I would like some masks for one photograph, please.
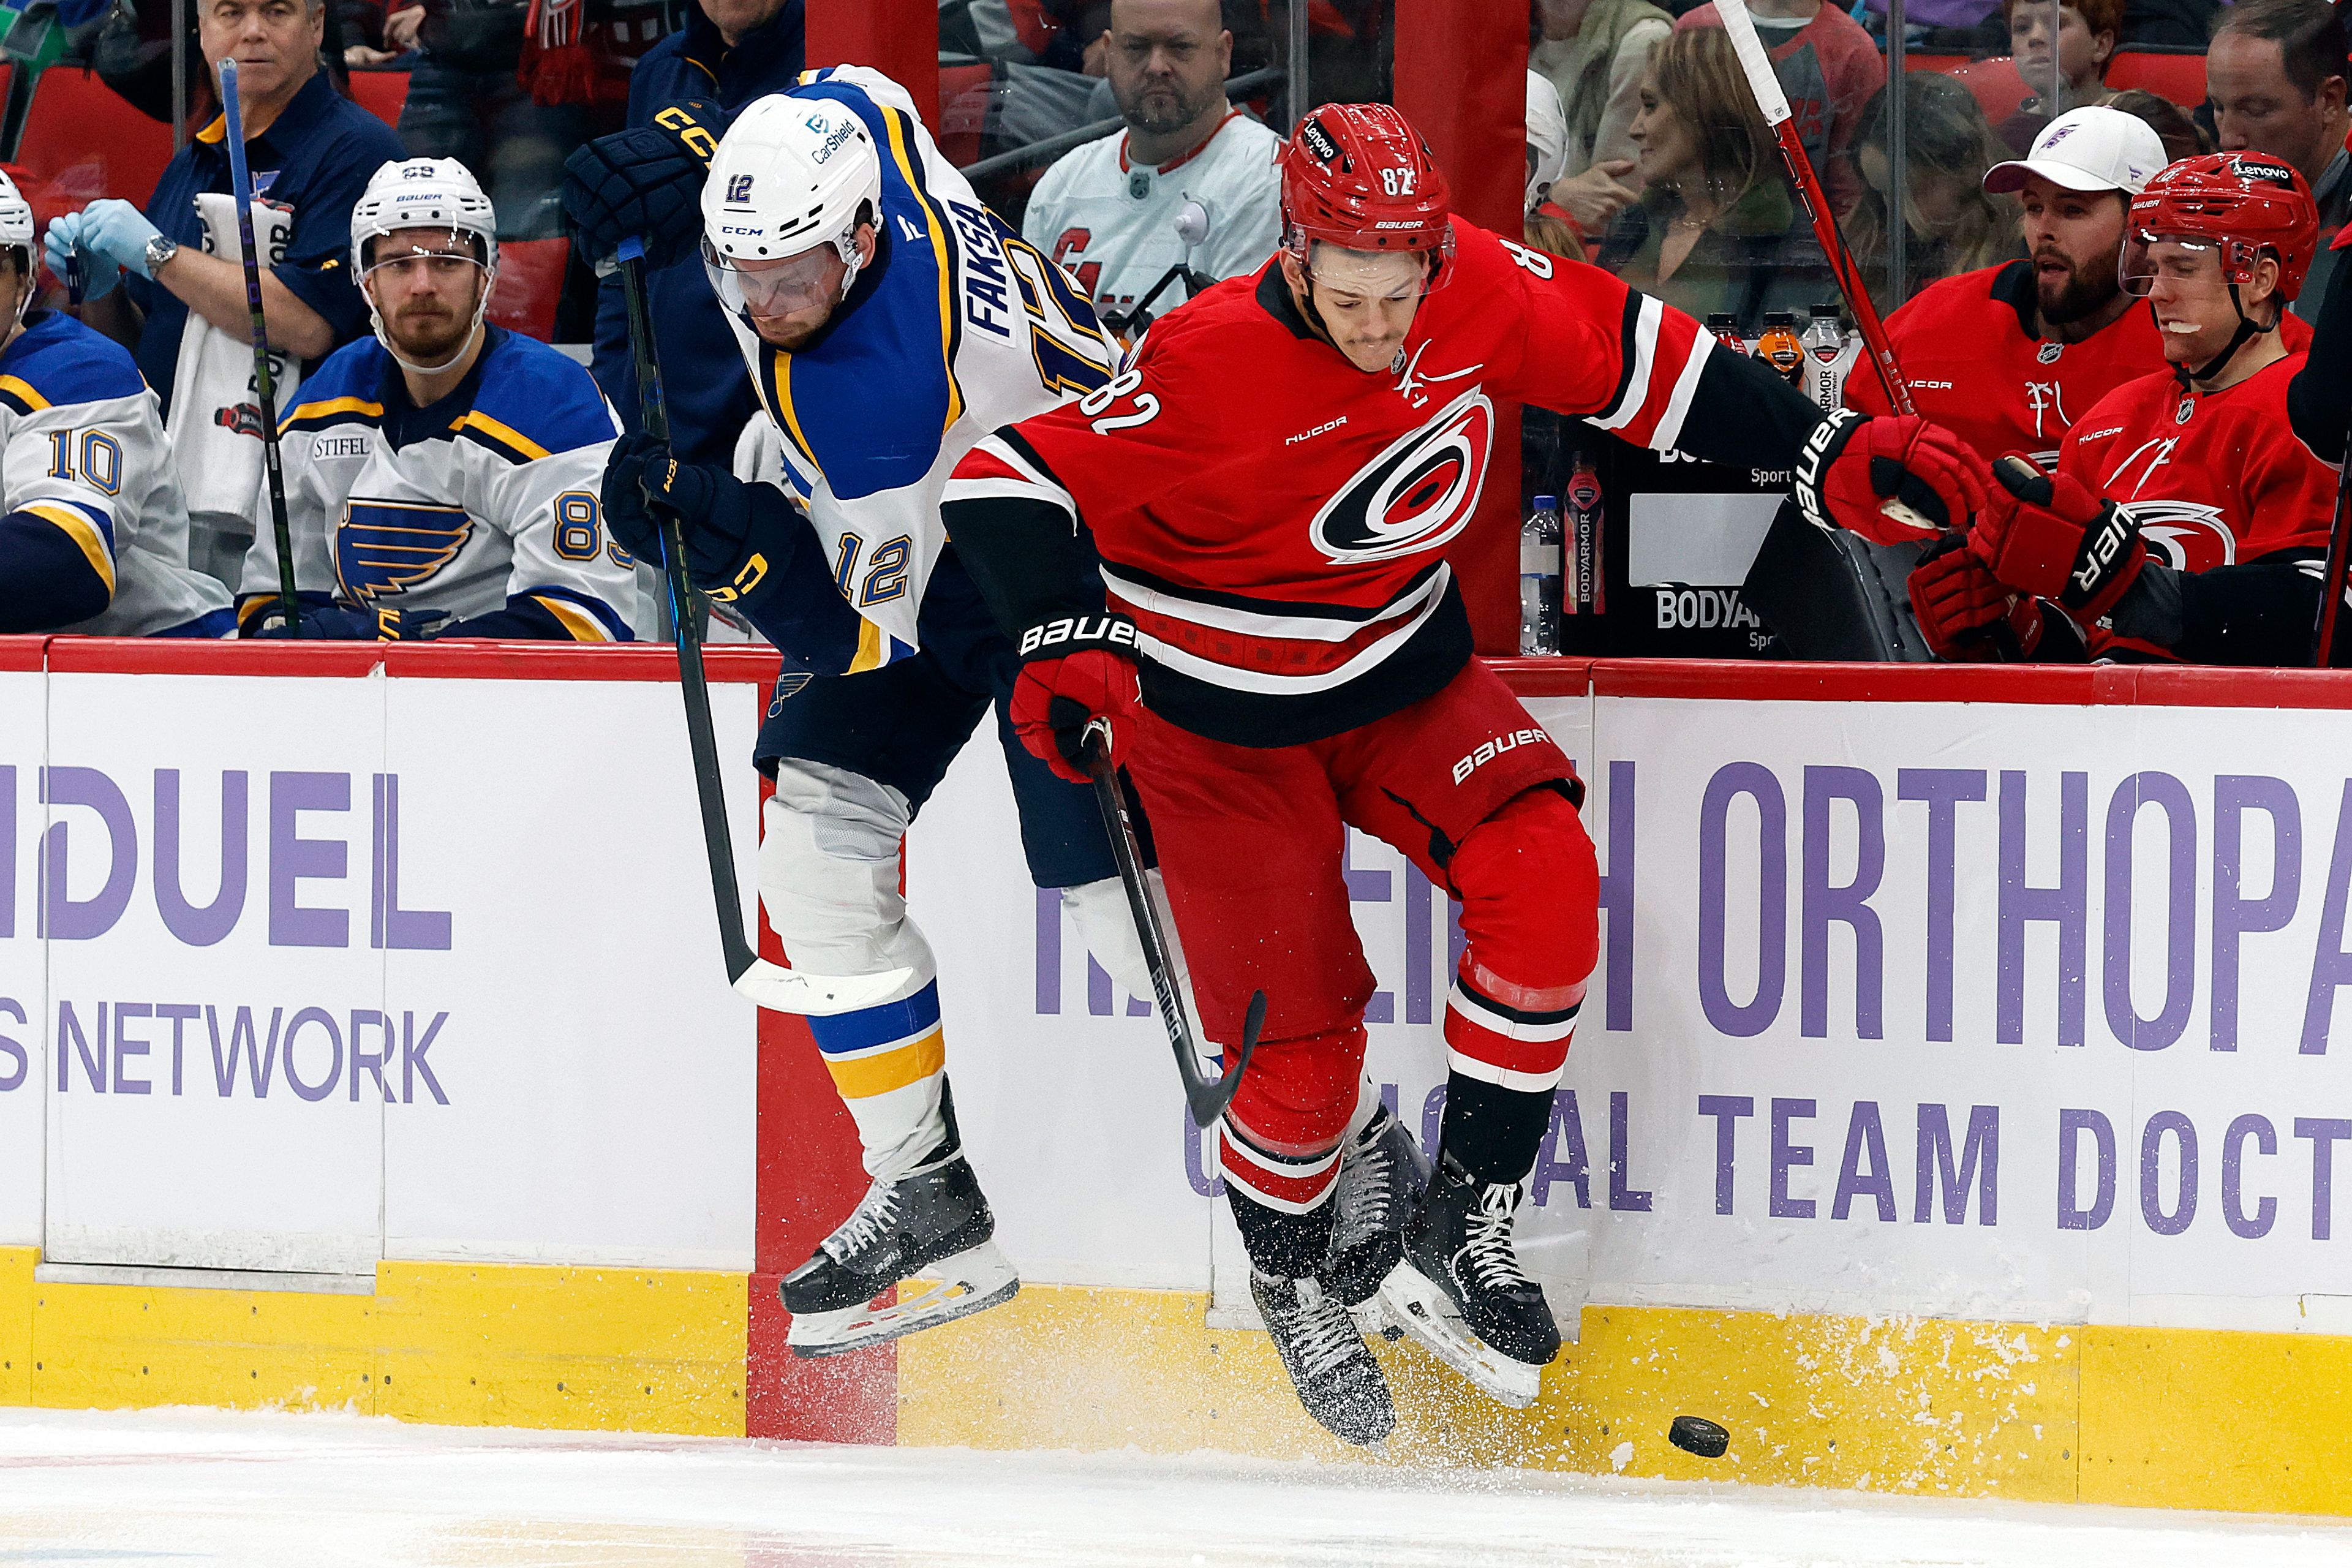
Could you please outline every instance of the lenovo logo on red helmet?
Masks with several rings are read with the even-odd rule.
[[[1298,135],[1310,154],[1327,165],[1337,161],[1339,156],[1339,150],[1317,121],[1309,119],[1301,125]]]

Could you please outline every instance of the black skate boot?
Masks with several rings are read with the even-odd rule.
[[[1404,1235],[1404,1259],[1381,1285],[1382,1301],[1391,1319],[1491,1396],[1514,1408],[1531,1405],[1539,1391],[1539,1372],[1558,1353],[1561,1341],[1540,1288],[1520,1270],[1513,1240],[1513,1221],[1526,1191],[1524,1184],[1478,1183],[1445,1155]]]
[[[796,1355],[827,1357],[882,1342],[1010,1300],[1018,1290],[1018,1276],[992,1242],[992,1216],[971,1168],[952,1136],[928,1162],[906,1176],[877,1181],[846,1221],[820,1245],[818,1251],[781,1282],[782,1300],[792,1315],[787,1342]],[[873,1307],[874,1298],[915,1276],[937,1281],[888,1307]]]
[[[1252,1294],[1273,1343],[1306,1411],[1337,1437],[1361,1447],[1384,1440],[1394,1425],[1394,1408],[1383,1374],[1347,1310],[1313,1277],[1282,1279],[1252,1268]]]
[[[1402,1122],[1383,1105],[1343,1152],[1334,1196],[1336,1210],[1328,1260],[1323,1273],[1328,1291],[1349,1308],[1364,1333],[1381,1332],[1393,1339],[1402,1331],[1388,1325],[1377,1300],[1380,1285],[1402,1257],[1404,1226],[1419,1205],[1429,1180],[1430,1163]]]

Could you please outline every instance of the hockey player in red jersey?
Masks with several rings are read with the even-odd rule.
[[[2084,639],[2092,657],[2249,665],[2307,664],[2336,479],[2293,435],[2286,392],[2305,356],[2289,349],[2280,327],[2315,255],[2317,220],[2308,188],[2294,167],[2266,154],[2230,152],[2185,160],[2165,170],[2133,204],[2121,268],[2125,289],[2147,300],[2172,369],[2129,381],[2084,414],[2068,437],[2053,478],[2002,459],[1991,500],[1962,547],[1932,555],[1913,571],[1910,594],[1927,640],[1946,658],[2080,657]]]
[[[1596,866],[1570,762],[1494,673],[1473,660],[1469,621],[1443,550],[1471,521],[1490,466],[1516,474],[1516,455],[1495,453],[1495,400],[1522,399],[1645,443],[1742,467],[1795,468],[1809,514],[1893,537],[1913,531],[1881,510],[1960,526],[1983,499],[1966,449],[1925,421],[1822,412],[1756,361],[1720,350],[1698,323],[1593,268],[1528,251],[1448,215],[1447,186],[1423,139],[1392,108],[1334,104],[1310,113],[1282,153],[1284,247],[1256,275],[1219,285],[1154,324],[1120,375],[1077,404],[998,431],[966,456],[947,492],[946,525],[1024,660],[1013,709],[1023,741],[1071,778],[1097,742],[1130,773],[1150,822],[1208,1037],[1232,1049],[1253,987],[1272,1000],[1257,1053],[1220,1129],[1223,1168],[1262,1314],[1305,1406],[1345,1440],[1378,1442],[1394,1420],[1387,1386],[1348,1310],[1360,1293],[1496,1398],[1525,1405],[1560,1342],[1542,1290],[1519,1269],[1512,1235],[1597,949]],[[1328,1268],[1339,1144],[1355,1096],[1372,977],[1355,935],[1341,865],[1348,825],[1393,844],[1460,902],[1466,942],[1444,1024],[1450,1073],[1436,1169],[1405,1225],[1396,1266],[1349,1285]]]

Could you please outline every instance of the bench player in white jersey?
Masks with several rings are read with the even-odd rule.
[[[386,163],[352,210],[351,262],[373,312],[375,334],[336,350],[302,385],[300,402],[282,417],[280,443],[303,637],[369,640],[446,637],[626,642],[651,625],[635,560],[605,533],[598,491],[618,422],[585,369],[548,346],[483,321],[498,263],[495,212],[473,174],[454,159]],[[238,609],[247,636],[281,633],[278,559],[266,492],[257,501],[261,524],[244,563]]]
[[[908,827],[977,724],[996,706],[1029,868],[1039,887],[1058,888],[1089,948],[1132,994],[1150,990],[1094,802],[1013,742],[1002,713],[1016,662],[940,529],[938,498],[956,461],[982,433],[1100,385],[1113,360],[1091,309],[1064,275],[990,213],[937,150],[902,88],[872,69],[838,67],[745,107],[719,143],[701,196],[704,258],[763,406],[780,484],[686,462],[642,434],[617,444],[604,480],[606,511],[625,545],[658,559],[651,502],[683,519],[689,575],[779,647],[787,668],[757,742],[756,762],[773,780],[758,864],[761,900],[791,963],[831,975],[910,971],[896,995],[874,1006],[809,1021],[831,1076],[857,1126],[871,1189],[851,1215],[781,1287],[795,1352],[826,1356],[877,1343],[1009,1300],[1018,1278],[992,1241],[992,1218],[961,1141],[949,1090],[935,959],[899,893],[899,848]],[[877,1310],[873,1298],[918,1274],[944,1284]]]
[[[1029,242],[1072,274],[1106,320],[1130,318],[1178,265],[1217,280],[1253,272],[1273,253],[1278,236],[1279,183],[1272,162],[1283,141],[1273,131],[1227,103],[1223,85],[1231,64],[1232,34],[1223,29],[1219,0],[1114,0],[1107,42],[1108,80],[1128,128],[1065,153],[1041,178],[1024,214],[1023,231]],[[1169,283],[1150,306],[1160,315],[1190,297],[1191,288],[1181,280]],[[1190,242],[1179,234],[1179,216],[1195,204],[1202,232]]]
[[[1473,660],[1469,623],[1444,550],[1472,521],[1489,466],[1516,476],[1516,454],[1495,451],[1496,399],[1528,401],[1651,446],[1747,468],[1791,469],[1811,521],[1885,531],[1886,507],[1929,526],[1963,523],[1984,501],[1965,447],[1925,421],[1821,411],[1753,359],[1719,352],[1697,322],[1591,267],[1528,251],[1449,215],[1446,184],[1423,139],[1386,105],[1327,105],[1309,113],[1284,153],[1285,246],[1257,277],[1223,283],[1153,326],[1121,374],[1090,396],[996,433],[969,452],[949,489],[944,516],[974,577],[1024,658],[1013,703],[1027,743],[1072,778],[1097,732],[1134,764],[1209,1037],[1233,1046],[1252,988],[1270,997],[1263,1037],[1221,1126],[1220,1157],[1262,1316],[1307,1410],[1344,1440],[1378,1442],[1395,1418],[1385,1380],[1349,1316],[1349,1288],[1326,1262],[1373,982],[1352,923],[1342,855],[1348,826],[1381,837],[1461,901],[1465,950],[1444,1021],[1449,1071],[1437,1167],[1377,1297],[1397,1323],[1506,1403],[1529,1404],[1560,1340],[1541,1289],[1521,1271],[1512,1237],[1598,945],[1597,869],[1570,762],[1494,673]]]
[[[187,566],[185,512],[156,402],[125,350],[65,313],[28,310],[35,285],[34,215],[11,179],[0,172],[0,633],[72,632],[113,635],[226,636],[234,627],[225,591]]]

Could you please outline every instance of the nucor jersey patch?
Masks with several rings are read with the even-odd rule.
[[[1474,514],[1491,456],[1495,429],[1495,409],[1484,392],[1475,388],[1455,398],[1431,421],[1395,442],[1359,471],[1320,509],[1310,526],[1311,539],[1329,563],[1350,563],[1395,559],[1436,549],[1462,531]]]

